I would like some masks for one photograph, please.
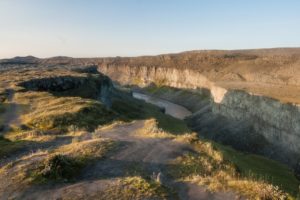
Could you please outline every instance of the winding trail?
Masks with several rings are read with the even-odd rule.
[[[224,193],[225,192],[213,193],[209,192],[203,187],[195,184],[184,182],[178,182],[169,177],[167,171],[167,164],[176,157],[192,150],[187,143],[174,142],[174,140],[166,138],[157,138],[141,137],[138,133],[146,128],[146,121],[141,120],[130,123],[114,125],[113,127],[103,129],[95,133],[98,136],[112,139],[121,143],[121,148],[107,157],[106,159],[98,161],[94,164],[85,168],[80,181],[75,184],[67,184],[63,186],[57,186],[57,188],[47,189],[39,187],[32,188],[24,193],[21,199],[62,199],[66,198],[73,199],[95,199],[96,196],[100,197],[102,192],[109,187],[115,184],[119,178],[128,176],[128,171],[140,168],[139,173],[143,173],[149,176],[154,172],[156,173],[161,172],[163,175],[162,184],[173,189],[177,194],[179,199],[184,200],[227,200],[236,199],[235,194],[230,192]]]
[[[218,200],[235,199],[236,195],[233,193],[223,193],[225,192],[214,193],[208,192],[205,188],[191,183],[181,182],[177,182],[167,176],[167,164],[178,156],[182,155],[185,153],[193,151],[187,143],[177,142],[168,138],[150,138],[137,136],[139,131],[143,131],[146,128],[145,121],[136,121],[132,123],[118,125],[109,130],[98,132],[103,137],[110,138],[114,140],[126,143],[125,148],[116,154],[112,155],[110,159],[115,161],[119,161],[123,164],[133,162],[136,164],[141,164],[144,171],[149,173],[154,172],[156,173],[161,172],[164,176],[162,183],[163,184],[174,189],[179,194],[179,199],[186,200],[205,200],[203,199]],[[115,165],[104,166],[104,162],[95,166],[91,177],[96,177],[104,172],[108,172],[112,175],[120,176],[121,175]]]
[[[149,138],[136,136],[139,131],[144,131],[144,128],[146,128],[145,121],[136,121],[130,124],[118,125],[109,130],[97,133],[104,137],[110,138],[117,141],[126,142],[127,144],[123,150],[109,158],[113,160],[118,160],[122,162],[133,162],[140,163],[145,167],[142,169],[151,174],[151,171],[156,173],[161,172],[165,175],[162,184],[175,189],[178,193],[180,199],[185,200],[200,200],[205,199],[218,200],[235,199],[235,195],[232,193],[210,193],[203,187],[191,183],[177,182],[168,177],[167,176],[167,169],[166,165],[172,160],[185,153],[193,151],[188,144],[177,142],[168,138]],[[93,177],[97,177],[97,174],[103,170],[107,173],[107,168],[103,169],[103,163],[99,165],[94,172]],[[113,164],[112,166],[108,166],[112,174],[116,171]]]
[[[0,129],[0,135],[1,135],[8,131],[11,125],[20,125],[20,121],[18,112],[19,110],[19,106],[14,101],[14,90],[12,89],[8,89],[6,90],[7,94],[7,104],[8,104],[4,113],[2,113],[3,119],[3,127],[1,131]]]

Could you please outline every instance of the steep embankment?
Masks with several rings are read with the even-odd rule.
[[[186,95],[181,99],[171,95],[155,94],[191,108],[195,113],[190,121],[191,126],[208,137],[224,143],[233,145],[240,149],[253,151],[295,166],[298,160],[295,156],[300,154],[300,127],[300,123],[299,95],[300,84],[297,78],[300,74],[299,66],[299,49],[276,49],[277,50],[243,51],[236,51],[196,52],[192,52],[175,55],[165,55],[157,57],[121,58],[103,60],[99,64],[99,70],[121,84],[137,85],[143,87],[153,83],[159,86],[163,85],[183,89],[198,91],[199,103],[185,103],[192,96]]]

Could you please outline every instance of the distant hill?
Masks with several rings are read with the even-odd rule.
[[[38,63],[39,60],[40,59],[33,56],[31,56],[21,57],[18,56],[10,59],[4,59],[0,60],[0,64],[34,64]]]

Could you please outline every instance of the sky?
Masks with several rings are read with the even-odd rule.
[[[294,0],[0,0],[0,58],[31,55],[39,57],[65,56],[78,57],[131,56],[146,55],[153,55],[191,50],[214,49],[240,49],[286,47],[300,47],[300,0]]]

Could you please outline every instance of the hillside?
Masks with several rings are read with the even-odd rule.
[[[162,56],[156,57],[75,59],[64,57],[45,59],[37,59],[32,57],[8,59],[0,61],[0,192],[0,199],[137,199],[249,199],[296,199],[299,183],[297,169],[259,155],[255,155],[232,145],[216,139],[202,136],[223,133],[225,124],[236,129],[235,133],[242,136],[235,139],[244,148],[243,141],[254,141],[244,134],[244,126],[231,126],[234,120],[222,117],[206,110],[203,118],[203,110],[214,108],[208,88],[189,88],[189,81],[175,82],[183,79],[171,79],[169,68],[173,74],[173,67],[155,60]],[[184,120],[165,114],[167,107],[149,104],[144,101],[133,98],[132,93],[139,86],[143,86],[140,91],[165,99],[166,104],[176,103],[177,107],[183,106],[190,110],[190,116]],[[157,74],[164,74],[159,71],[152,74],[150,72],[159,68],[165,69],[170,80],[161,80]],[[174,59],[185,54],[203,56],[204,52],[189,52],[173,55]],[[116,85],[111,79],[125,83],[137,83],[131,87]],[[185,68],[176,67],[177,73],[182,74]],[[178,88],[168,87],[168,83],[177,84]],[[159,67],[152,67],[153,62],[161,63]],[[138,70],[146,66],[148,71]],[[148,59],[147,64],[138,63]],[[271,146],[266,145],[263,150],[267,150]],[[221,52],[214,52],[213,58]],[[226,133],[231,133],[232,129],[228,129]],[[236,109],[234,113],[240,113]]]

